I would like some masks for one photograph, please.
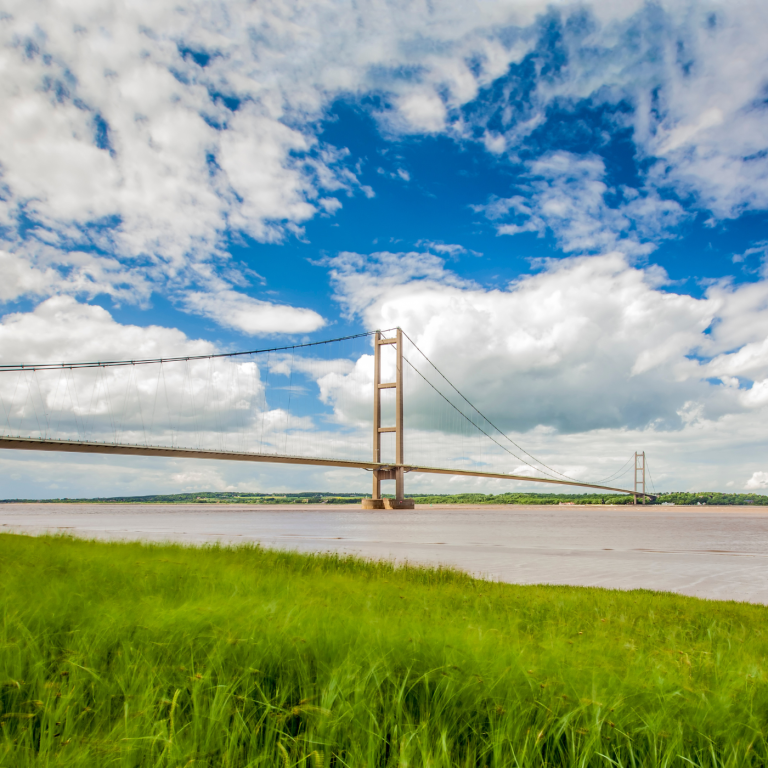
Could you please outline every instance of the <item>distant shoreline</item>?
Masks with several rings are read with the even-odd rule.
[[[0,506],[37,506],[46,507],[57,505],[72,507],[81,506],[104,507],[130,507],[141,508],[148,507],[183,508],[189,512],[191,507],[200,511],[212,507],[240,510],[269,509],[288,509],[298,511],[319,511],[324,510],[361,511],[360,497],[354,502],[339,503],[334,501],[301,503],[288,501],[264,502],[233,501],[227,502],[147,501],[97,500],[0,500]],[[659,513],[679,510],[704,512],[757,511],[768,513],[768,504],[667,504],[617,504],[579,503],[517,502],[506,503],[492,502],[479,503],[457,502],[420,502],[416,501],[415,510],[466,510],[471,509],[500,510],[518,508],[535,508],[612,509],[635,508],[639,511]]]
[[[370,498],[370,494],[309,491],[287,493],[199,491],[173,494],[121,495],[110,497],[30,499],[1,499],[0,504],[66,504],[111,505],[118,504],[141,505],[241,505],[273,507],[277,505],[305,506],[310,505],[339,505],[360,506],[363,498]],[[633,494],[597,493],[510,492],[499,494],[465,493],[449,494],[413,494],[411,498],[417,506],[473,507],[542,505],[547,506],[633,506]],[[646,499],[645,507],[691,507],[768,506],[768,496],[756,493],[723,493],[711,491],[689,492],[673,492],[658,493],[654,500]]]

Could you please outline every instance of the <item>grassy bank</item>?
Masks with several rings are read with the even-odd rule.
[[[49,537],[33,538],[0,534],[0,766],[369,766],[610,766],[766,765],[768,704],[765,670],[768,609],[760,606],[702,601],[665,594],[554,587],[520,587],[482,582],[448,570],[403,568],[329,556],[301,556],[246,547],[231,549],[96,543]]]

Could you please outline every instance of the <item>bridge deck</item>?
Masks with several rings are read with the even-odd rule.
[[[395,464],[327,458],[311,458],[286,455],[184,448],[46,439],[41,438],[0,436],[0,449],[86,453],[138,456],[151,456],[219,460],[356,468],[371,471],[378,469],[392,469]],[[405,472],[441,474],[543,483],[601,490],[633,495],[635,491],[587,483],[530,476],[423,466],[404,465]],[[650,494],[644,494],[649,498],[656,498]]]

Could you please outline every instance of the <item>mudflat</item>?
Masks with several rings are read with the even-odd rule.
[[[768,604],[768,507],[484,506],[423,506],[411,511],[364,511],[350,505],[248,505],[0,504],[0,532],[27,533],[59,532],[86,538],[186,542],[259,543],[266,546],[301,551],[333,551],[401,562],[451,565],[479,576],[519,584],[546,583],[626,589],[645,588],[721,600],[735,600]]]

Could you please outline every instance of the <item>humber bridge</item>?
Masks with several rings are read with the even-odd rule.
[[[362,499],[363,509],[413,509],[405,490],[407,474],[441,475],[557,485],[632,495],[635,504],[656,498],[646,490],[646,453],[635,451],[615,473],[595,482],[572,477],[534,457],[480,411],[399,327],[316,342],[258,350],[109,361],[0,363],[0,418],[4,419],[0,447],[9,450],[236,461],[355,469],[372,473],[371,497]],[[394,498],[382,496],[382,483],[394,481]],[[631,475],[630,488],[606,483]]]

